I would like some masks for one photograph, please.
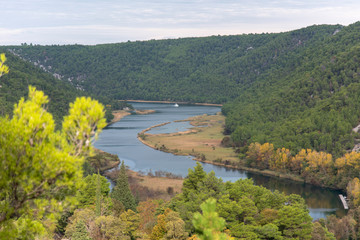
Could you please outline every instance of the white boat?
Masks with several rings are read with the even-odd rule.
[[[174,107],[178,107],[180,106],[176,103],[175,102]]]

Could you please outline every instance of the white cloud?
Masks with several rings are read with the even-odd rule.
[[[138,0],[79,0],[75,1],[69,0],[14,0],[10,1],[0,0],[2,8],[2,18],[6,20],[6,25],[1,25],[0,40],[0,45],[19,44],[23,42],[45,44],[53,44],[76,43],[89,44],[135,40],[157,39],[171,36],[176,38],[183,37],[232,34],[287,31],[315,24],[349,24],[359,20],[360,2],[348,0],[342,1],[329,0],[325,1],[301,0],[255,0],[251,1],[239,0],[199,0],[195,1],[163,0],[152,1]]]

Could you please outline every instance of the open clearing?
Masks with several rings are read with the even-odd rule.
[[[190,122],[194,127],[190,130],[183,132],[164,134],[147,134],[145,131],[140,134],[142,142],[156,149],[180,155],[192,155],[198,159],[196,160],[218,163],[225,161],[238,162],[239,160],[236,154],[232,148],[226,148],[221,146],[221,140],[226,136],[222,134],[225,121],[225,117],[219,113],[216,115],[204,115],[192,117],[186,120]]]

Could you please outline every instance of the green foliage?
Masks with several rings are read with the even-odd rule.
[[[4,53],[1,53],[0,56],[0,78],[3,75],[8,73],[9,71],[9,70],[8,66],[4,64],[6,60],[6,57]]]
[[[107,240],[126,239],[130,239],[130,236],[125,235],[126,229],[126,222],[124,222],[119,218],[111,215],[107,216],[102,215],[97,217],[94,211],[88,208],[83,209],[77,209],[74,213],[74,215],[69,218],[69,222],[66,228],[65,236],[70,239],[74,239],[75,236],[89,237],[92,239],[103,239]]]
[[[308,213],[308,210],[297,204],[288,205],[279,210],[279,218],[275,222],[284,237],[287,238],[311,239],[312,225],[311,220],[312,220]]]
[[[337,157],[354,147],[355,134],[351,134],[351,129],[356,126],[360,117],[359,99],[360,91],[358,62],[360,58],[360,49],[358,45],[360,22],[345,27],[338,25],[331,26],[325,25],[309,27],[285,33],[269,34],[256,34],[155,41],[133,42],[92,46],[69,45],[65,46],[24,46],[12,47],[12,51],[31,61],[40,63],[54,73],[60,74],[63,79],[71,79],[72,84],[98,96],[106,96],[113,99],[135,99],[225,103],[222,112],[227,116],[226,125],[226,133],[231,133],[235,145],[242,147],[255,142],[263,143],[268,142],[273,144],[275,148],[287,148],[296,154],[301,148],[328,152]]]
[[[131,209],[132,211],[136,211],[136,204],[135,199],[130,190],[125,166],[124,161],[123,161],[120,167],[119,177],[118,178],[116,182],[116,184],[112,192],[111,193],[111,198],[112,198],[120,202],[121,202],[125,209],[126,210]]]
[[[110,190],[110,184],[105,177],[102,176],[97,174],[92,174],[94,175],[89,175],[83,180],[83,184],[77,193],[77,199],[79,203],[79,207],[83,207],[93,205],[96,203],[97,195],[97,191],[101,192],[100,193],[100,198],[103,198],[109,196]]]
[[[192,184],[183,184],[183,193],[172,199],[170,206],[179,213],[185,224],[186,231],[191,233],[198,232],[196,224],[194,222],[195,217],[194,212],[199,212],[201,204],[210,198],[212,199],[206,210],[212,213],[206,218],[203,210],[203,217],[201,221],[198,219],[200,214],[197,214],[197,224],[202,225],[203,232],[206,221],[210,221],[215,215],[225,220],[223,224],[216,224],[220,228],[215,231],[220,231],[227,227],[230,235],[236,238],[253,239],[284,239],[289,238],[310,239],[312,230],[312,223],[304,199],[297,195],[286,196],[276,191],[272,192],[262,187],[254,185],[252,179],[240,180],[233,183],[229,182],[224,183],[215,177],[213,173],[206,174],[197,164],[196,171],[188,171],[192,176]],[[214,209],[215,200],[218,202],[215,211]],[[195,174],[203,177],[195,178]]]
[[[61,81],[37,68],[30,63],[28,63],[8,52],[7,55],[7,63],[11,70],[8,74],[2,76],[0,84],[0,115],[8,115],[12,116],[13,108],[14,104],[18,102],[19,99],[28,95],[28,85],[32,85],[38,89],[44,91],[49,97],[51,105],[49,103],[47,110],[52,114],[58,129],[61,127],[61,122],[64,116],[68,113],[69,107],[69,103],[74,101],[77,95],[78,96],[84,95],[84,92],[79,91],[68,83]]]
[[[72,235],[71,239],[76,240],[91,240],[91,238],[90,238],[85,225],[84,222],[80,221],[79,220],[76,224],[75,231]]]
[[[198,237],[202,240],[207,240],[226,239],[230,239],[225,233],[221,233],[225,227],[225,220],[219,216],[216,210],[216,199],[209,199],[203,203],[200,207],[202,211],[202,215],[198,212],[194,214],[193,223],[196,232]]]
[[[71,79],[73,85],[81,87],[86,91],[116,99],[172,100],[177,101],[221,103],[235,98],[256,87],[266,87],[277,81],[273,76],[269,82],[268,77],[272,74],[279,73],[283,75],[292,71],[301,60],[301,54],[308,50],[308,45],[321,44],[324,38],[331,37],[335,30],[342,26],[312,26],[307,28],[285,33],[271,34],[254,34],[231,36],[217,36],[197,38],[174,39],[157,41],[130,42],[115,44],[105,44],[93,46],[70,45],[60,46],[17,46],[11,47],[18,54],[25,58],[34,62],[38,62],[47,68],[51,66],[50,72],[60,74],[65,79]]]
[[[75,203],[75,193],[81,186],[83,157],[91,150],[91,146],[84,146],[80,144],[76,147],[65,131],[55,131],[55,125],[51,114],[46,111],[44,107],[48,102],[47,96],[30,86],[28,100],[22,98],[15,107],[12,119],[5,117],[0,118],[1,127],[0,132],[0,145],[1,165],[3,169],[0,173],[0,234],[6,231],[12,231],[21,233],[19,226],[24,226],[23,229],[32,231],[36,234],[42,234],[46,228],[49,232],[54,231],[56,220],[62,211]],[[95,127],[99,123],[96,133],[102,130],[103,115],[100,108],[93,112],[87,112],[87,118]],[[89,130],[79,125],[68,123],[68,127],[78,132],[79,135],[86,135],[90,138]],[[71,105],[69,119],[73,119],[82,113],[73,109],[78,109],[78,103]],[[92,101],[88,100],[82,102],[82,106],[89,107]],[[80,124],[89,124],[89,121],[84,121]],[[82,144],[86,145],[85,140]]]
[[[95,204],[96,208],[96,215],[99,216],[101,215],[101,186],[100,177],[99,170],[97,175],[96,182],[96,200]]]
[[[347,27],[342,28],[338,34],[325,36],[320,42],[306,46],[303,52],[297,52],[290,61],[298,62],[291,69],[281,68],[265,76],[267,83],[255,83],[256,88],[248,89],[248,92],[239,97],[234,101],[223,106],[223,113],[227,115],[226,122],[226,131],[231,134],[232,138],[239,146],[256,142],[262,144],[266,142],[272,143],[275,148],[288,148],[295,154],[302,149],[313,149],[330,153],[337,157],[352,149],[357,135],[351,131],[358,123],[360,116],[359,94],[360,94],[358,59],[360,58],[360,50],[358,43],[360,23],[356,23]]]
[[[124,233],[132,239],[136,239],[137,233],[138,233],[137,231],[139,227],[140,222],[140,218],[139,215],[130,209],[126,210],[128,211],[122,213],[120,216],[120,218],[125,225],[126,227]]]
[[[336,239],[334,235],[335,234],[330,233],[326,227],[322,226],[323,225],[318,222],[315,222],[314,225],[312,235],[312,240],[334,240]]]
[[[72,154],[77,156],[84,152],[91,156],[93,154],[90,142],[92,137],[97,137],[98,133],[97,129],[103,129],[106,125],[106,121],[104,118],[104,109],[102,105],[95,100],[91,100],[90,98],[81,97],[76,99],[74,103],[70,103],[70,114],[64,117],[64,120],[62,124],[62,130],[65,134],[68,141],[74,145]]]
[[[172,211],[171,211],[166,215],[165,219],[166,225],[165,224],[166,232],[164,239],[168,240],[172,239],[175,240],[175,239],[179,240],[183,240],[187,238],[188,234],[185,230],[185,224],[183,220],[180,217],[179,213]]]
[[[331,153],[337,157],[354,147],[355,136],[350,130],[357,125],[360,117],[359,99],[360,91],[358,62],[360,58],[360,49],[358,45],[360,22],[345,27],[338,25],[331,26],[325,25],[309,27],[285,33],[269,34],[256,34],[155,41],[133,42],[92,46],[69,45],[65,46],[24,46],[12,47],[12,51],[31,61],[40,63],[52,72],[60,74],[63,79],[71,79],[73,85],[78,86],[90,93],[115,99],[171,100],[176,101],[226,103],[221,111],[227,116],[226,125],[226,133],[231,133],[235,145],[246,146],[253,142],[272,143],[276,149],[284,147],[296,153],[304,147]]]
[[[202,182],[206,176],[206,174],[203,169],[202,165],[198,162],[197,162],[195,168],[194,166],[194,170],[190,169],[189,168],[188,174],[183,183],[183,188],[182,190],[185,197],[187,197],[189,193],[189,191],[196,190],[198,189],[198,183]]]

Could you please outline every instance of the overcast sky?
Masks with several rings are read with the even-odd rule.
[[[45,44],[93,44],[155,39],[218,35],[232,35],[246,33],[279,32],[292,30],[316,24],[338,24],[347,25],[360,20],[360,0],[354,0],[253,0],[189,0],[185,1],[171,0],[72,0],[0,0],[0,45],[18,45],[22,43]]]

